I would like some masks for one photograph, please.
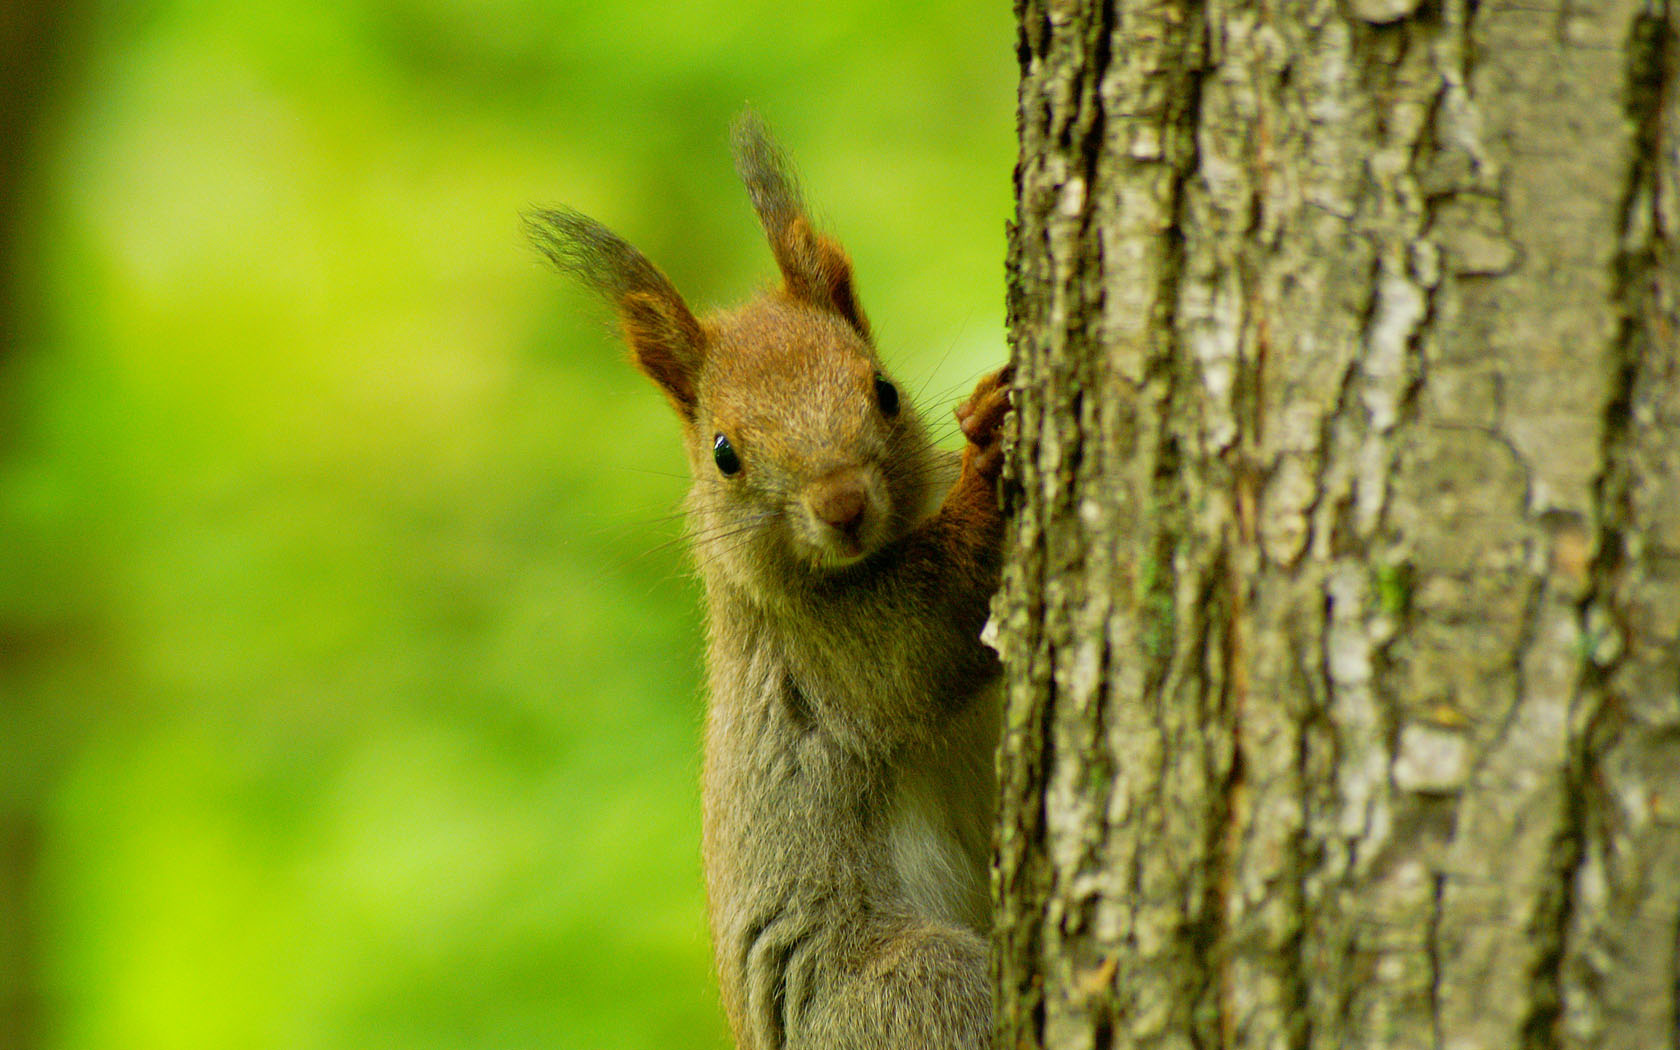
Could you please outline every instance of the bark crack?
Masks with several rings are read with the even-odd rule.
[[[1428,991],[1432,1044],[1435,1050],[1441,1050],[1444,1045],[1443,1034],[1441,989],[1443,977],[1443,964],[1441,948],[1441,927],[1443,919],[1446,876],[1438,871],[1433,877],[1432,896],[1426,938],[1426,952],[1429,970],[1429,987]]]
[[[1592,906],[1582,900],[1590,863],[1607,849],[1619,811],[1604,782],[1603,762],[1621,736],[1625,715],[1613,686],[1641,624],[1622,622],[1629,532],[1638,528],[1630,490],[1638,483],[1636,412],[1640,385],[1655,353],[1662,353],[1662,318],[1658,303],[1665,245],[1659,198],[1666,102],[1674,92],[1678,48],[1668,0],[1650,0],[1634,18],[1627,39],[1623,107],[1632,136],[1626,180],[1618,208],[1621,219],[1620,242],[1611,273],[1611,298],[1619,315],[1610,346],[1612,374],[1603,410],[1599,473],[1591,497],[1595,533],[1586,586],[1575,607],[1581,647],[1578,686],[1571,708],[1563,839],[1559,843],[1555,954],[1548,958],[1552,997],[1550,1013],[1537,1015],[1529,1033],[1531,1046],[1555,1047],[1566,1040],[1561,1028],[1569,1013],[1573,982],[1593,981],[1593,973],[1571,974],[1568,967],[1594,958]],[[1680,1016],[1680,988],[1675,989],[1674,1008]]]
[[[1594,494],[1600,532],[1594,575],[1595,586],[1584,606],[1606,602],[1619,567],[1628,509],[1629,466],[1626,462],[1636,384],[1649,348],[1647,325],[1658,265],[1661,219],[1658,213],[1657,181],[1664,102],[1672,82],[1676,57],[1675,32],[1669,21],[1667,0],[1656,0],[1635,19],[1630,34],[1625,104],[1628,120],[1635,130],[1629,176],[1620,209],[1623,219],[1622,242],[1616,259],[1612,295],[1620,313],[1614,344],[1616,374],[1605,408],[1602,460],[1605,466]]]

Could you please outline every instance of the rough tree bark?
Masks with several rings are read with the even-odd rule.
[[[1009,672],[998,866],[998,1016],[1001,1047],[1675,1048],[1680,1045],[1680,565],[1680,52],[1670,0],[1020,0],[1021,148],[1010,289],[1020,435],[1012,470],[1016,539],[997,613]]]

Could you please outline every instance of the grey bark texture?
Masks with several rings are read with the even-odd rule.
[[[997,1014],[1000,1048],[1680,1048],[1680,96],[1676,10],[1660,0],[1022,0],[1019,201],[1009,264],[1019,438],[1006,487],[1016,522],[996,619],[1009,673],[997,879]]]

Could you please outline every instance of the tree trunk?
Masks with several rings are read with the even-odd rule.
[[[32,1050],[44,1042],[45,993],[41,970],[38,896],[43,829],[39,808],[46,791],[44,771],[54,762],[40,753],[51,748],[33,732],[42,724],[57,721],[27,707],[13,686],[33,654],[29,630],[10,621],[8,609],[0,610],[0,1050]],[[32,312],[22,278],[33,261],[20,252],[27,188],[46,113],[67,65],[62,43],[76,6],[66,0],[4,0],[0,12],[0,460],[12,452],[15,438],[15,407],[19,344]]]
[[[1009,674],[1000,826],[997,978],[1000,1047],[1674,1048],[1680,1045],[1680,204],[1680,49],[1667,3],[1474,0],[1022,0],[1019,209],[1011,246],[1011,308],[1020,434],[1009,487],[1017,524],[998,617]]]

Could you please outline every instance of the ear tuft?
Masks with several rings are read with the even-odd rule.
[[[785,156],[756,113],[749,109],[738,118],[732,129],[732,143],[737,171],[747,190],[790,295],[843,316],[866,341],[870,338],[870,328],[855,295],[850,261],[835,240],[814,232],[806,213],[797,181]]]
[[[663,388],[677,410],[687,421],[695,417],[698,375],[705,352],[704,334],[697,320],[666,277],[646,257],[600,223],[570,208],[534,209],[523,215],[525,231],[532,242],[560,271],[585,282],[618,310],[626,342],[638,367]]]

